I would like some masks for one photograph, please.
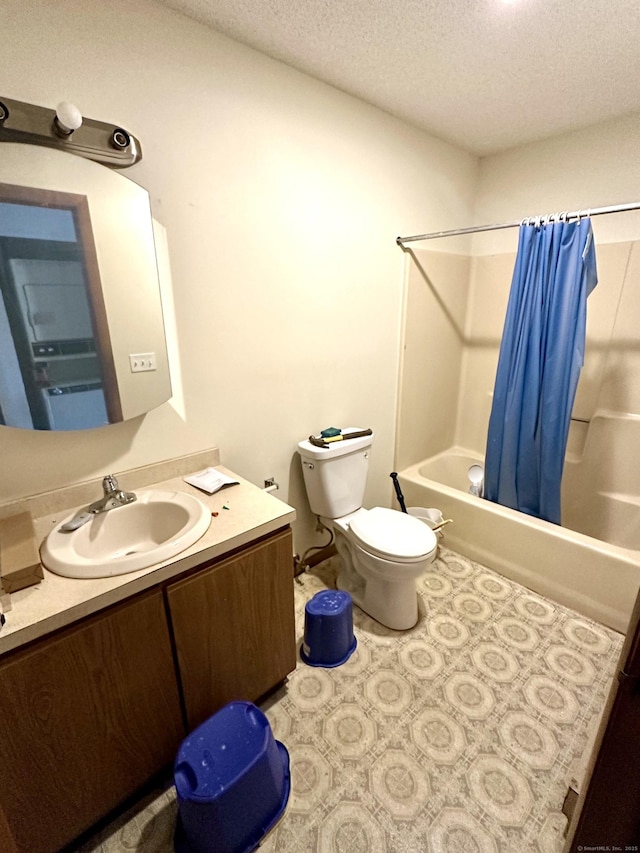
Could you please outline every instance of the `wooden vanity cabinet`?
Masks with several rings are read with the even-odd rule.
[[[189,731],[229,701],[236,700],[255,701],[285,678],[296,666],[291,530],[286,529],[222,561],[206,566],[188,578],[169,585],[166,590]]]
[[[183,580],[169,581],[0,658],[0,853],[53,853],[87,830],[173,761],[185,734],[231,699],[256,700],[276,685],[296,666],[291,532],[288,527],[221,560],[204,564]],[[180,690],[189,723],[185,729]]]
[[[0,849],[5,853],[51,853],[68,843],[134,792],[158,770],[172,761],[184,733],[162,591],[158,590],[140,596],[0,659]]]

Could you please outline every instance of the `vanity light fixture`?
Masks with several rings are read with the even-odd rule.
[[[76,106],[68,102],[61,102],[56,110],[18,101],[0,96],[0,141],[19,142],[46,146],[61,149],[117,169],[129,167],[142,159],[141,143],[131,134],[123,128],[84,117]]]

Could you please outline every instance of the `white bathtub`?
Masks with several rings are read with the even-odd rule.
[[[469,494],[467,472],[470,466],[484,460],[464,448],[454,447],[398,473],[407,506],[436,507],[454,522],[445,527],[443,544],[529,588],[621,632],[625,633],[640,583],[640,550],[609,544],[593,537],[531,517]],[[609,505],[606,500],[608,492],[595,490],[593,505],[611,520],[619,511],[619,506]],[[640,512],[632,525],[627,517],[623,517],[624,543],[632,542],[640,536]],[[583,483],[582,478],[571,475],[577,486]],[[628,464],[635,465],[633,454]],[[600,424],[605,432],[608,424]],[[573,512],[577,518],[585,515]]]

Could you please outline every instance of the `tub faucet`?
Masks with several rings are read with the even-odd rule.
[[[468,470],[468,475],[470,486],[468,491],[472,495],[480,497],[483,497],[484,485],[484,470],[482,466],[474,463]]]
[[[73,532],[90,520],[93,515],[100,514],[121,506],[134,502],[138,498],[134,492],[126,492],[120,489],[117,479],[114,475],[108,474],[102,479],[103,497],[92,503],[85,509],[80,511],[69,521],[60,526],[60,532]]]

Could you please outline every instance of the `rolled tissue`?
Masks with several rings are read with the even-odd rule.
[[[238,481],[221,472],[214,468],[209,467],[201,471],[183,478],[185,482],[209,494],[213,494],[226,485],[230,485],[239,484]]]

